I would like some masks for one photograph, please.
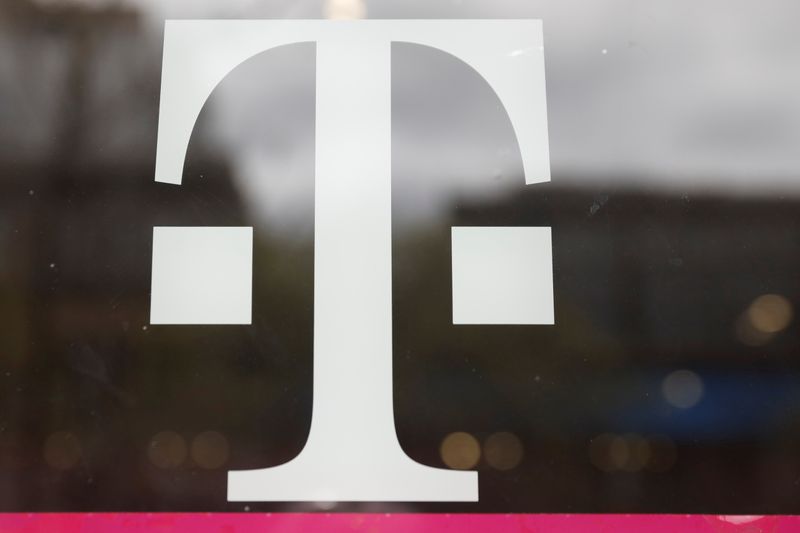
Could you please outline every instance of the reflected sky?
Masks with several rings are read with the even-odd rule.
[[[523,0],[427,2],[421,1],[284,1],[262,2],[239,0],[230,2],[131,0],[122,3],[138,10],[149,28],[147,38],[117,43],[131,48],[129,56],[159,55],[157,43],[163,18],[317,18],[335,12],[360,14],[373,18],[540,18],[544,19],[552,166],[559,182],[570,184],[604,181],[686,190],[708,189],[728,193],[795,192],[800,186],[796,176],[800,168],[800,77],[800,40],[793,22],[800,18],[800,6],[790,0],[758,2],[638,2],[631,0],[532,2]],[[462,165],[479,173],[497,169],[481,147],[496,138],[497,111],[480,103],[470,91],[455,91],[448,76],[428,77],[424,62],[419,69],[404,69],[393,85],[397,95],[421,87],[432,93],[447,93],[454,111],[488,127],[484,133],[467,140],[477,148],[461,152]],[[288,73],[298,60],[307,59],[307,53],[299,52],[274,70],[261,73],[260,94],[222,99],[215,117],[222,129],[276,97],[308,86],[313,68]],[[437,112],[412,115],[417,127],[429,134],[428,142],[414,147],[419,168],[432,166],[454,135]],[[296,154],[288,149],[282,159],[273,155],[265,162],[263,147],[232,139],[248,174],[287,170]],[[125,123],[126,139],[105,149],[105,156],[128,154],[135,142],[130,124],[142,121],[131,113]],[[13,47],[2,47],[0,61],[6,80],[17,78],[15,61]],[[307,116],[306,99],[282,99],[283,116]],[[43,50],[41,66],[57,74],[62,50]],[[308,132],[284,131],[283,143],[309,148]],[[99,9],[109,2],[40,0],[43,6],[70,4]],[[53,100],[43,86],[30,104],[37,109]],[[25,129],[39,127],[34,120],[22,121],[16,140],[25,143]],[[99,67],[96,82],[99,91],[108,84],[108,73]],[[136,62],[124,66],[131,76],[137,77]],[[119,62],[119,54],[106,54],[109,62]],[[406,142],[402,136],[395,139],[395,145]],[[3,110],[13,116],[21,110]],[[281,84],[270,83],[279,75]]]
[[[132,0],[124,2],[141,10],[152,25],[159,26],[162,17],[189,18],[317,18],[333,11],[364,13],[370,18],[540,18],[544,19],[553,168],[564,177],[579,171],[582,177],[611,174],[624,181],[630,173],[647,173],[655,185],[763,191],[764,186],[792,189],[797,187],[796,173],[800,170],[800,111],[800,71],[795,67],[800,60],[800,40],[793,21],[800,19],[800,6],[790,0],[772,0],[764,2],[638,2],[631,0],[532,2],[523,0],[427,2],[418,0],[401,2],[293,1],[257,2],[250,0],[224,2]],[[466,113],[479,114],[481,119],[492,119],[466,94],[427,82],[429,91],[447,90]],[[245,98],[230,102],[220,111],[221,121],[238,112],[237,106],[253,107]],[[104,2],[74,0],[73,4],[96,5]],[[418,78],[398,82],[416,86]],[[440,117],[430,116],[431,126]],[[275,74],[263,74],[266,82]]]

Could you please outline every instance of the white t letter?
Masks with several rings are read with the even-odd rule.
[[[438,469],[418,464],[406,456],[398,442],[393,421],[392,378],[391,174],[390,43],[409,42],[442,49],[470,65],[487,80],[507,110],[519,142],[527,184],[550,180],[541,22],[529,20],[493,20],[225,21],[170,21],[166,25],[156,172],[156,181],[179,184],[189,138],[201,108],[217,84],[240,63],[261,52],[281,45],[312,41],[317,47],[314,333],[314,383],[312,423],[306,446],[295,459],[278,467],[229,473],[228,500],[233,501],[478,501],[478,473]]]

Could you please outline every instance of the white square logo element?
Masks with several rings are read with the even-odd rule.
[[[155,324],[251,324],[253,227],[153,227],[153,249],[150,323]]]
[[[554,308],[552,262],[551,231],[549,227],[452,227],[452,282],[453,324],[493,325],[504,324],[554,324]]]

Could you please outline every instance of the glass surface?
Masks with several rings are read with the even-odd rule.
[[[325,2],[4,0],[0,13],[0,511],[324,510],[328,511],[800,513],[800,332],[796,315],[800,292],[800,65],[800,4],[787,0],[742,3],[603,0],[599,2],[459,1],[446,2],[329,0]],[[525,186],[517,141],[501,103],[479,75],[449,55],[412,44],[392,46],[394,402],[397,433],[406,454],[423,464],[480,471],[479,503],[226,503],[226,471],[279,465],[300,453],[312,415],[315,46],[303,43],[263,53],[237,68],[211,95],[191,138],[181,187],[153,182],[164,18],[324,18],[541,18],[544,25],[552,183]],[[152,232],[156,226],[254,226],[253,322],[247,326],[150,326],[149,321]],[[453,326],[450,237],[451,226],[552,226],[555,326]]]

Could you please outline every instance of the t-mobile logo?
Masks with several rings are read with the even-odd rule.
[[[294,460],[274,468],[229,472],[228,497],[229,501],[476,501],[479,497],[477,472],[442,470],[418,464],[404,454],[395,435],[392,394],[391,148],[390,44],[408,42],[434,47],[464,61],[485,78],[507,110],[521,149],[526,183],[550,181],[541,22],[528,20],[225,21],[170,21],[166,25],[155,181],[180,184],[189,138],[200,110],[216,85],[238,65],[265,50],[300,42],[316,42],[316,131],[313,416],[306,446]],[[550,324],[554,323],[550,227],[453,227],[452,232],[453,324]],[[252,227],[155,227],[153,245],[151,324],[251,324]]]

